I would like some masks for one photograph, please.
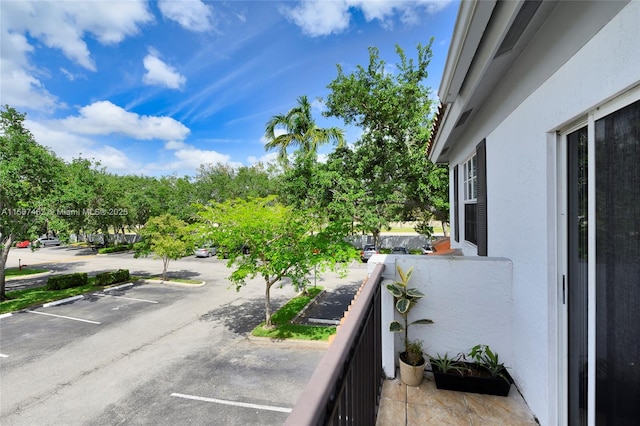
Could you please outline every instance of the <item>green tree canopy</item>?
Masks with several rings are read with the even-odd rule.
[[[16,238],[31,239],[41,232],[48,230],[48,221],[52,219],[52,207],[50,203],[60,179],[64,163],[46,148],[38,144],[31,133],[24,126],[25,115],[7,105],[0,110],[0,242],[1,246],[0,261],[0,300],[5,300],[5,275],[4,270],[9,251]]]
[[[146,256],[153,254],[155,258],[162,258],[163,266],[162,280],[166,280],[169,261],[178,259],[185,256],[194,246],[193,234],[190,231],[187,223],[169,214],[164,215],[151,218],[139,232],[142,240],[134,245],[135,257]]]
[[[274,115],[267,123],[265,129],[265,136],[268,141],[265,145],[266,150],[278,149],[279,159],[282,165],[288,165],[288,156],[287,149],[290,147],[298,147],[302,152],[315,155],[319,146],[331,142],[335,143],[338,146],[343,146],[345,142],[343,130],[337,127],[323,128],[318,127],[313,118],[311,112],[311,105],[306,95],[302,96],[297,99],[297,105],[286,114]],[[279,129],[285,132],[278,135],[277,129]]]
[[[271,287],[288,277],[295,289],[304,289],[308,283],[308,276],[315,266],[323,270],[328,269],[346,273],[346,263],[357,258],[358,252],[344,240],[346,229],[337,221],[328,226],[318,223],[311,214],[278,203],[274,197],[267,198],[237,199],[200,207],[198,214],[200,223],[193,228],[199,237],[214,242],[222,252],[229,256],[228,267],[234,268],[229,279],[238,291],[248,280],[260,276],[265,282],[265,319],[267,327],[272,327],[270,299]]]
[[[354,179],[361,183],[362,189],[359,199],[360,224],[376,236],[380,229],[388,224],[391,220],[412,217],[429,217],[433,212],[446,211],[446,204],[448,179],[441,167],[431,164],[426,157],[426,145],[428,140],[433,102],[430,98],[430,89],[422,84],[428,75],[427,69],[432,56],[431,41],[426,45],[418,44],[416,60],[408,58],[400,47],[395,47],[400,60],[394,67],[387,67],[376,48],[369,48],[370,59],[368,67],[358,66],[352,74],[345,74],[341,66],[337,65],[338,75],[328,86],[331,91],[327,98],[325,116],[342,118],[346,124],[359,126],[363,131],[361,139],[356,143],[352,166]]]

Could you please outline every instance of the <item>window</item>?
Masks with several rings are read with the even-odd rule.
[[[470,202],[475,202],[477,198],[477,157],[475,154],[463,164],[464,178],[464,199],[465,203]]]
[[[465,240],[474,244],[477,244],[477,157],[475,153],[470,159],[463,163],[463,177],[464,199],[464,234]]]
[[[487,209],[487,192],[486,161],[486,141],[484,138],[476,147],[475,153],[466,162],[462,164],[463,174],[463,184],[464,192],[463,196],[464,208],[464,239],[469,242],[477,246],[479,256],[488,256]],[[457,195],[454,189],[454,193],[457,201]]]

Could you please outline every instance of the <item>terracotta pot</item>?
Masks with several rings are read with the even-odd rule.
[[[423,358],[423,362],[419,365],[415,366],[405,363],[401,358],[399,358],[400,370],[400,377],[402,382],[409,386],[419,386],[424,378],[424,373],[426,362]]]

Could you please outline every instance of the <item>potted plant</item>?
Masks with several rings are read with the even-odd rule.
[[[452,359],[445,356],[429,357],[437,388],[442,389],[502,396],[508,396],[512,380],[504,364],[499,362],[499,356],[486,345],[475,345],[467,355],[461,354]]]
[[[390,323],[390,332],[404,332],[404,340],[405,350],[399,355],[400,373],[401,380],[406,384],[412,386],[417,386],[422,382],[426,361],[423,354],[422,341],[418,340],[409,340],[408,335],[408,330],[410,325],[419,324],[431,324],[434,322],[429,319],[421,319],[409,322],[409,313],[419,300],[425,295],[415,288],[409,288],[408,285],[413,272],[413,266],[405,273],[399,265],[397,269],[401,281],[386,285],[387,289],[394,297],[396,310],[403,319],[402,323],[395,320]]]

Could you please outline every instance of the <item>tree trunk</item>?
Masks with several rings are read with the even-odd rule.
[[[447,232],[447,231],[445,223],[446,223],[445,221],[441,221],[442,226],[443,230],[444,237],[448,237]]]
[[[271,283],[267,282],[265,294],[265,328],[272,328],[273,326],[271,319],[272,313],[271,315],[270,296],[270,290],[273,283]]]
[[[167,279],[167,271],[168,267],[169,259],[166,255],[162,258],[163,262],[163,268],[162,281],[166,281]]]
[[[4,301],[6,298],[6,294],[5,267],[11,245],[13,241],[13,235],[9,234],[7,238],[2,245],[2,250],[0,254],[0,301]]]

